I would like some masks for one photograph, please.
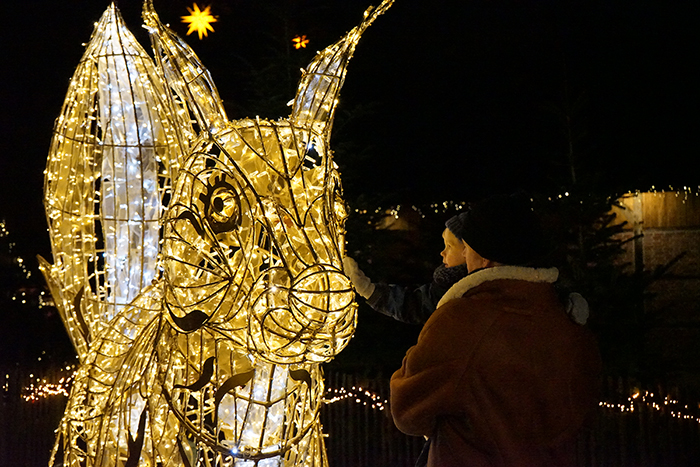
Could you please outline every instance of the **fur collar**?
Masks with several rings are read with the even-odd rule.
[[[521,280],[531,282],[539,282],[552,283],[556,281],[559,273],[556,268],[535,268],[515,266],[499,266],[490,268],[478,270],[468,275],[453,285],[444,295],[440,300],[437,307],[440,307],[450,300],[461,297],[469,290],[489,281],[506,279],[509,280]]]

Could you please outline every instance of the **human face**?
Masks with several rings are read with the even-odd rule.
[[[443,260],[443,264],[447,267],[454,267],[465,263],[464,250],[463,244],[449,229],[445,229],[442,235],[445,247],[441,254]]]

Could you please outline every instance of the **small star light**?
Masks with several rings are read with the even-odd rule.
[[[194,9],[187,7],[187,11],[191,12],[189,16],[182,16],[182,22],[190,24],[187,35],[189,35],[196,30],[201,41],[202,36],[208,36],[207,30],[214,32],[214,30],[210,23],[217,22],[217,17],[210,14],[210,5],[203,9],[205,10],[200,10],[198,5],[194,3]]]
[[[306,47],[309,42],[310,41],[306,38],[306,34],[301,36],[297,36],[291,41],[295,43],[294,44],[295,49],[306,48]]]

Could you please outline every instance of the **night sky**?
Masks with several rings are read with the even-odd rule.
[[[680,0],[474,0],[400,0],[366,32],[358,46],[341,97],[334,141],[338,146],[339,161],[348,199],[390,193],[397,202],[424,202],[475,198],[494,192],[525,189],[554,193],[571,183],[567,161],[568,142],[573,140],[578,182],[584,189],[627,190],[700,185],[700,175],[692,161],[699,156],[698,127],[700,68],[697,56],[700,28],[697,1]],[[83,46],[108,2],[95,0],[30,0],[3,3],[0,140],[0,214],[26,254],[50,254],[42,201],[43,174],[54,121],[60,111],[69,80],[83,52]],[[302,64],[359,22],[369,0],[214,0],[206,3],[219,18],[208,38],[199,41],[194,34],[186,39],[212,73],[231,119],[256,115],[273,119],[286,114],[267,115],[253,107],[272,78],[264,75],[270,60],[288,53]],[[186,14],[189,2],[154,0],[156,10],[181,36],[187,32],[179,17]],[[117,2],[128,25],[148,51],[151,47],[141,26],[139,0]],[[287,50],[295,34],[306,34],[311,50]],[[567,115],[573,137],[567,139]],[[278,97],[281,103],[291,99],[291,95]]]

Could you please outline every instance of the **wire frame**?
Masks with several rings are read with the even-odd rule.
[[[327,466],[319,415],[324,392],[321,364],[333,358],[350,341],[356,325],[356,306],[350,281],[342,271],[345,211],[340,180],[328,146],[333,117],[347,65],[362,32],[393,3],[389,0],[366,12],[364,20],[341,40],[319,53],[303,74],[289,118],[273,121],[258,119],[228,120],[210,75],[189,46],[160,22],[150,0],[144,2],[144,19],[156,58],[152,61],[127,30],[113,4],[104,13],[71,82],[55,131],[46,171],[45,200],[55,264],[42,260],[42,268],[81,361],[50,462],[56,466]]]
[[[177,174],[179,161],[186,151],[177,132],[187,124],[170,108],[163,83],[157,76],[153,62],[126,27],[113,5],[103,15],[71,81],[61,114],[56,121],[45,176],[45,203],[55,264],[41,263],[59,310],[81,360],[85,359],[89,344],[115,315],[133,300],[157,276],[157,258],[160,240],[160,224],[171,190],[171,182]]]

